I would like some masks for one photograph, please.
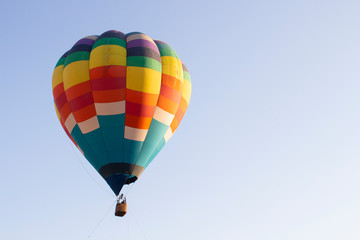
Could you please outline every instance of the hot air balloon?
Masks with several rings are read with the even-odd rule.
[[[191,82],[189,72],[173,49],[165,43],[157,40],[153,40],[148,36],[139,32],[125,34],[119,31],[112,30],[99,35],[93,35],[81,39],[59,59],[53,72],[52,87],[56,112],[62,126],[67,135],[90,163],[108,184],[117,197],[124,185],[135,182],[174,133],[186,112],[191,97]],[[119,196],[116,215],[123,215],[127,212],[125,202],[119,202]]]

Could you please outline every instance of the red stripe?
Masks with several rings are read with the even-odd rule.
[[[175,102],[175,103],[179,103],[181,98],[181,93],[179,92],[175,89],[168,86],[162,84],[161,86],[160,95],[161,95]]]
[[[103,103],[116,102],[125,100],[125,89],[112,89],[114,90],[95,91],[92,92],[94,101],[96,103]]]
[[[68,100],[68,101],[72,101],[74,99],[90,92],[91,92],[91,86],[90,81],[86,81],[75,85],[71,87],[66,90],[66,96]]]
[[[63,82],[62,82],[59,84],[55,87],[54,86],[53,93],[54,99],[55,99],[61,95],[64,91],[64,89]]]
[[[97,79],[111,77],[126,77],[126,66],[116,65],[110,65],[108,66],[101,66],[93,68],[89,70],[90,78],[91,79]]]
[[[86,94],[85,94],[74,99],[70,101],[69,102],[70,107],[73,112],[76,111],[77,111],[89,105],[94,103],[93,100],[92,93],[90,92]]]
[[[127,101],[126,104],[126,108],[125,112],[126,114],[130,114],[141,117],[153,117],[153,116],[156,106],[152,106],[139,104]]]
[[[108,78],[92,79],[91,80],[91,86],[92,90],[102,91],[103,90],[108,90],[125,88],[126,86],[126,77],[106,77]]]
[[[67,99],[64,91],[62,94],[55,99],[55,103],[58,110],[60,112],[65,103],[67,103]]]

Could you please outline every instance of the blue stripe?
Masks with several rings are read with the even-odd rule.
[[[101,156],[98,161],[99,161],[100,164],[105,165],[108,163],[109,163],[107,153],[107,148],[104,142],[104,141],[101,130],[99,127],[98,129],[96,129],[91,132],[84,134],[84,136],[88,143],[91,148],[96,155]]]
[[[162,123],[154,119],[153,119],[150,126],[145,140],[140,153],[138,159],[136,163],[137,165],[144,166],[145,164],[151,156],[152,154],[156,149],[160,142],[163,138],[165,134],[169,127],[169,126]]]
[[[109,158],[109,162],[112,163],[120,162],[124,162],[124,156],[123,152],[124,146],[124,132],[125,118],[125,114],[117,114],[119,115],[98,116],[100,126],[104,139],[107,149],[107,153]]]
[[[71,135],[80,148],[84,153],[85,158],[86,158],[95,169],[98,170],[103,166],[103,163],[100,161],[98,160],[102,158],[100,158],[94,153],[92,148],[88,143],[86,139],[78,126],[76,124],[71,133]]]
[[[124,150],[124,162],[132,164],[135,164],[137,160],[139,153],[143,144],[143,142],[141,141],[136,141],[128,139],[125,139]]]
[[[162,149],[165,145],[166,143],[164,138],[163,138],[155,150],[151,155],[150,157],[144,165],[143,167],[146,168],[147,168],[147,167],[157,155]]]
[[[104,136],[104,140],[106,143],[106,147],[107,145],[109,159],[111,163],[124,162],[124,156],[123,152],[124,144],[123,131],[124,133],[123,127],[113,128],[107,128],[103,127],[105,128],[101,128],[103,132]]]

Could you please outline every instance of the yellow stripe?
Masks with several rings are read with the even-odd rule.
[[[126,66],[126,56],[127,52],[126,49],[121,46],[117,45],[103,45],[98,47],[97,47],[91,51],[90,58],[90,69],[101,66],[116,65]]]
[[[159,94],[161,85],[161,73],[155,70],[149,69],[150,68],[137,67],[129,66],[131,67],[127,67],[126,80],[126,88],[133,90],[138,91],[155,94]]]
[[[188,104],[189,104],[191,95],[192,86],[190,81],[186,80],[184,82],[182,94],[183,98],[185,99]]]
[[[58,65],[60,66],[57,66],[54,70],[52,78],[52,89],[54,89],[58,84],[62,83],[63,79],[63,65]]]
[[[162,69],[162,73],[172,76],[182,81],[183,81],[183,71],[181,61],[173,57],[167,56],[163,56],[162,58],[161,56]]]
[[[73,86],[78,84],[89,80],[90,79],[89,74],[89,61],[85,60],[81,61],[78,61],[68,64],[63,72],[64,91],[65,90],[66,90]]]

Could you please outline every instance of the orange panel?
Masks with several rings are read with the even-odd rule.
[[[126,89],[126,100],[130,102],[146,105],[156,106],[158,99],[158,94],[153,94],[137,91],[129,89]]]
[[[176,113],[175,117],[180,123],[182,119],[185,113],[186,112],[182,110],[184,109],[179,108]]]
[[[184,98],[182,98],[180,102],[180,106],[183,111],[185,112],[188,106],[188,104]]]
[[[77,111],[73,112],[73,114],[77,123],[82,122],[92,117],[96,116],[96,111],[94,105],[95,104],[91,104]]]
[[[169,99],[164,97],[165,96],[160,95],[159,98],[157,106],[161,108],[169,113],[174,114],[174,116],[179,106],[179,104],[177,103],[175,103]]]
[[[178,92],[182,92],[183,84],[183,82],[176,78],[175,77],[164,74],[162,74],[162,78],[161,83],[172,88],[177,90]]]
[[[140,117],[129,114],[126,114],[125,121],[125,126],[142,129],[149,129],[150,124],[152,120],[152,118],[150,117]]]
[[[179,125],[179,122],[175,117],[170,126],[170,127],[172,131],[173,134]]]

